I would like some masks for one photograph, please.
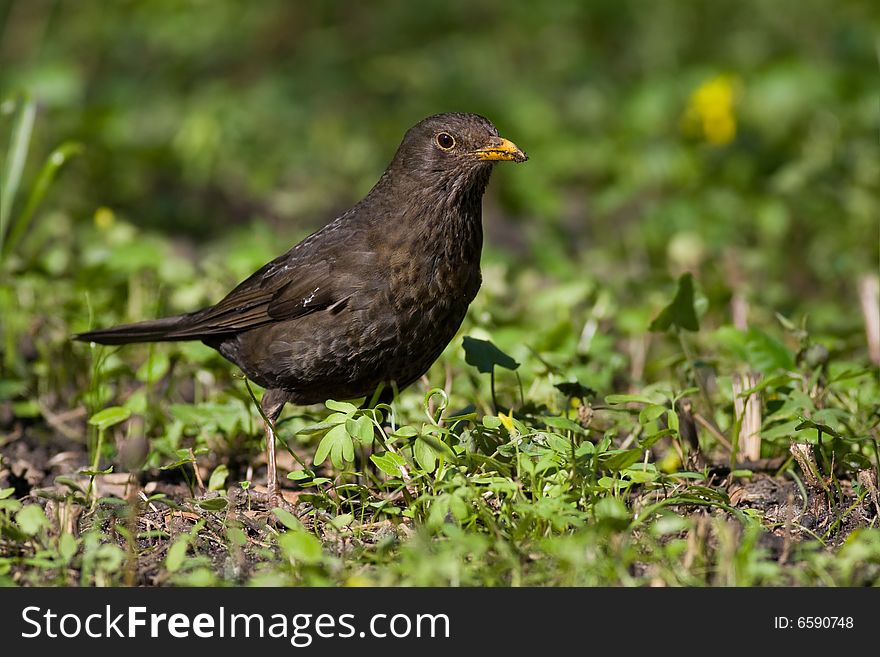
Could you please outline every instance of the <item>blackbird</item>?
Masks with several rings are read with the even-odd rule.
[[[274,505],[281,501],[277,491],[274,424],[287,401],[302,405],[374,395],[377,390],[403,389],[425,373],[455,335],[481,284],[480,257],[482,244],[481,199],[496,161],[524,162],[528,157],[513,143],[501,137],[492,122],[477,114],[445,113],[426,118],[407,131],[391,163],[369,193],[353,207],[251,275],[215,305],[187,314],[91,331],[73,336],[77,340],[110,345],[141,342],[201,340],[238,366],[248,378],[266,389],[260,404],[266,421],[269,502]]]

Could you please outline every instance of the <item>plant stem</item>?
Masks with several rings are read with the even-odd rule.
[[[710,397],[705,383],[695,364],[694,358],[680,329],[676,327],[675,332],[685,357],[690,367],[694,374],[694,378],[696,382],[707,408],[707,415],[705,419],[714,429],[713,433],[721,434],[720,429],[715,422],[715,412],[714,405]]]

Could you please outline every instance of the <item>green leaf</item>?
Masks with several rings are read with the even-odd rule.
[[[468,364],[477,368],[480,373],[492,373],[495,365],[510,370],[516,370],[520,364],[493,344],[492,342],[465,336],[462,341],[465,352],[465,359]]]
[[[662,438],[668,436],[673,436],[677,433],[675,430],[667,428],[645,436],[638,441],[640,446],[645,449],[649,448]]]
[[[645,425],[656,420],[668,410],[665,405],[656,405],[652,404],[644,407],[639,414],[639,423]]]
[[[525,454],[521,453],[518,456],[518,467],[520,471],[530,475],[535,475],[535,466],[533,462],[529,456]]]
[[[23,505],[17,499],[5,499],[0,501],[0,512],[4,512],[9,514],[13,514],[21,509]],[[25,536],[14,527],[9,528],[8,524],[4,529],[4,531],[11,529],[22,536],[14,540],[24,540]],[[0,535],[2,535],[1,531]]]
[[[668,330],[673,326],[682,329],[694,332],[699,330],[699,325],[694,306],[694,295],[693,276],[689,272],[682,275],[679,279],[675,296],[670,304],[664,308],[656,318],[650,323],[649,331],[660,332]]]
[[[549,447],[558,454],[564,455],[566,458],[571,455],[572,447],[572,440],[556,432],[545,432],[535,437],[543,437]]]
[[[773,440],[779,438],[791,438],[797,430],[796,428],[799,423],[797,420],[792,420],[772,427],[761,431],[762,440]]]
[[[594,511],[598,520],[602,523],[617,528],[622,528],[628,526],[630,519],[630,512],[622,501],[614,497],[603,497],[594,507]]]
[[[746,346],[749,363],[756,369],[763,373],[768,373],[780,370],[792,370],[796,367],[793,355],[782,343],[756,328],[750,328],[746,335]]]
[[[170,572],[176,572],[182,565],[187,552],[188,542],[186,538],[178,538],[171,546],[168,550],[165,562],[166,569]]]
[[[353,514],[349,513],[344,513],[336,516],[330,520],[330,524],[337,529],[341,529],[350,525],[354,520]]]
[[[5,499],[9,497],[13,494],[15,490],[12,486],[8,488],[4,488],[0,489],[0,500]]]
[[[272,509],[272,512],[285,527],[290,530],[304,530],[304,527],[300,521],[290,512],[282,508],[277,507]]]
[[[465,501],[457,495],[449,495],[449,509],[455,519],[461,521],[465,520],[468,516],[469,508]]]
[[[400,466],[405,465],[405,460],[397,454],[392,452],[383,452],[385,453],[371,455],[370,459],[381,471],[390,476],[397,477],[401,476]]]
[[[281,534],[278,538],[278,544],[289,559],[304,564],[312,564],[319,563],[322,559],[323,555],[321,542],[317,537],[304,531],[291,531]]]
[[[598,486],[606,491],[612,491],[616,489],[622,491],[626,490],[632,486],[634,482],[628,479],[622,478],[616,478],[608,476],[602,476],[597,482]]]
[[[437,453],[431,445],[426,441],[422,439],[416,439],[413,445],[413,454],[416,462],[425,472],[433,472],[436,467]]]
[[[224,510],[228,505],[228,500],[223,497],[217,497],[201,500],[197,500],[195,504],[205,511],[216,512]]]
[[[392,438],[396,439],[413,437],[419,435],[419,431],[416,427],[409,425],[399,427],[392,435]]]
[[[302,484],[303,487],[319,486],[323,484],[328,483],[332,481],[329,477],[316,477],[310,481],[307,481]]]
[[[61,559],[64,564],[69,564],[76,553],[78,548],[78,543],[76,538],[72,534],[64,533],[59,538],[59,544],[58,548]]]
[[[150,355],[146,362],[139,368],[136,374],[137,379],[144,382],[155,383],[160,379],[168,372],[170,365],[170,359],[166,353],[161,351],[156,351]]]
[[[695,495],[699,497],[727,504],[729,501],[729,497],[724,492],[706,486],[692,485],[687,488],[686,494]]]
[[[849,452],[841,455],[841,462],[853,470],[864,470],[873,468],[873,464],[870,459],[869,459],[862,454],[855,452]]]
[[[293,435],[312,435],[323,432],[337,425],[346,421],[346,417],[342,414],[334,413],[323,421],[322,422],[310,424],[296,431]],[[343,418],[337,421],[335,416],[340,416]]]
[[[78,482],[68,477],[63,476],[59,476],[54,479],[56,484],[67,486],[71,491],[76,492],[83,494],[86,492],[78,483]]]
[[[88,421],[90,425],[95,426],[100,430],[105,430],[128,419],[131,414],[130,409],[118,406],[114,406],[105,409],[92,416]]]
[[[670,513],[658,518],[650,527],[651,532],[656,536],[663,536],[678,533],[689,529],[691,525],[687,519],[677,515]]]
[[[208,487],[209,490],[219,491],[224,489],[226,480],[227,480],[229,473],[228,467],[224,464],[222,464],[217,466],[210,476]]]
[[[193,459],[186,457],[188,458],[182,458],[175,461],[166,465],[160,466],[160,470],[170,470],[176,468],[181,467],[187,464],[194,462]]]
[[[644,483],[656,480],[659,476],[657,472],[647,471],[640,469],[634,469],[630,468],[622,472],[622,475],[627,476],[633,483]]]
[[[575,458],[581,458],[585,456],[594,454],[596,451],[596,447],[593,443],[588,441],[584,441],[579,445],[575,451]]]
[[[169,409],[171,415],[185,425],[190,426],[197,426],[203,423],[206,419],[197,406],[190,404],[172,404]]]
[[[236,526],[226,526],[226,534],[232,545],[240,547],[245,546],[248,542],[247,534],[243,530]]]
[[[248,413],[245,407],[237,402],[227,403],[202,403],[197,405],[185,404],[173,404],[170,409],[173,416],[185,425],[199,428],[204,427],[216,427],[226,435],[231,435],[237,432],[240,426],[244,426],[249,422]]]
[[[100,546],[95,553],[95,559],[101,569],[109,573],[118,571],[124,561],[126,554],[121,548],[114,544],[106,543]]]
[[[716,330],[714,334],[716,339],[737,357],[745,361],[754,369],[766,375],[775,373],[781,370],[791,371],[795,369],[794,355],[780,342],[766,333],[756,328],[750,328],[745,332],[729,326],[723,326]],[[784,381],[773,376],[773,385],[783,385]],[[755,389],[760,389],[760,384]]]
[[[298,481],[310,479],[314,477],[314,472],[310,471],[302,470],[297,470],[288,473],[287,478],[291,480]]]
[[[658,404],[663,404],[666,400],[661,394],[657,393],[651,395],[641,394],[613,394],[606,396],[605,400],[608,405],[620,405],[630,403],[641,403],[653,405]]]
[[[608,451],[600,457],[602,466],[612,471],[619,471],[627,468],[639,460],[644,455],[644,450],[640,448],[631,448],[633,449]]]
[[[37,418],[41,416],[41,410],[39,404],[32,399],[13,402],[12,407],[15,417],[20,418]]]
[[[673,410],[669,409],[666,414],[667,427],[677,433],[679,432],[679,422],[677,413]]]
[[[336,401],[331,399],[325,402],[326,407],[335,411],[341,412],[347,415],[353,415],[358,410],[356,406],[348,402]]]
[[[795,426],[795,431],[800,431],[806,429],[814,429],[823,433],[838,438],[842,437],[839,433],[826,424],[818,423],[810,419],[801,417],[800,419],[800,423]]]
[[[329,454],[331,461],[335,467],[342,468],[345,462],[350,462],[354,460],[354,450],[353,441],[348,432],[345,424],[339,424],[329,430],[321,440],[315,453],[314,464],[318,465],[324,462]]]
[[[346,420],[346,429],[348,433],[362,445],[368,445],[372,443],[374,436],[374,425],[367,415],[362,415],[355,419],[350,419]]]
[[[29,536],[35,536],[43,527],[47,527],[50,525],[49,521],[41,507],[35,504],[26,504],[16,515],[16,523],[23,533]]]
[[[570,431],[581,434],[586,433],[586,430],[580,425],[568,418],[560,416],[541,416],[540,419],[545,425],[552,428]]]
[[[0,401],[11,400],[20,395],[25,395],[27,391],[27,385],[21,381],[5,379],[0,379]]]

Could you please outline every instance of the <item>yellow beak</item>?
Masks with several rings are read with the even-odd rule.
[[[528,160],[528,156],[512,142],[506,139],[499,137],[495,137],[489,145],[483,148],[472,151],[478,159],[486,161],[506,161],[523,162]]]

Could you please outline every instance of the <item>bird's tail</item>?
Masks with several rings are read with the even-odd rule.
[[[188,340],[198,339],[198,336],[187,330],[192,326],[191,315],[182,315],[122,325],[73,335],[73,340],[109,345],[117,345],[131,343]]]

